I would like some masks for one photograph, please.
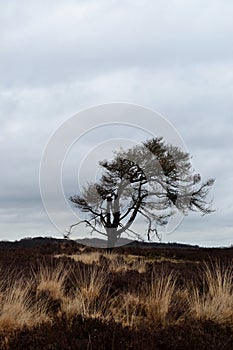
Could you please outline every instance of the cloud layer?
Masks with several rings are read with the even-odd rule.
[[[231,245],[233,238],[232,203],[233,173],[232,124],[233,102],[233,25],[232,21],[233,5],[230,0],[216,1],[192,1],[176,0],[172,1],[128,0],[123,2],[102,0],[79,1],[63,0],[43,3],[36,1],[13,1],[0,3],[0,26],[1,40],[0,63],[0,113],[1,127],[0,138],[1,156],[0,239],[13,239],[34,235],[59,235],[47,217],[41,202],[39,190],[39,166],[42,153],[48,139],[59,125],[80,110],[98,104],[113,102],[130,102],[154,109],[165,115],[182,136],[193,159],[193,166],[206,178],[215,176],[216,182],[213,193],[216,212],[207,218],[194,215],[186,218],[181,226],[170,236],[164,237],[165,240],[195,243],[205,245]]]

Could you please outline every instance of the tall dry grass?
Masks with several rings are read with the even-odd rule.
[[[174,298],[176,290],[176,282],[177,278],[174,273],[167,273],[162,270],[162,274],[158,276],[153,273],[152,274],[151,284],[150,285],[145,300],[145,306],[148,320],[152,322],[156,326],[161,326],[165,327],[170,321],[170,316],[169,311],[171,308],[172,302]]]
[[[65,287],[65,283],[67,276],[69,272],[69,268],[66,267],[61,263],[54,267],[49,266],[43,265],[45,264],[40,265],[39,270],[38,272],[33,271],[34,279],[37,287],[36,288],[37,296],[41,293],[45,292],[49,293],[52,299],[61,299],[64,297]]]
[[[229,323],[233,324],[233,265],[226,267],[221,266],[219,262],[215,263],[205,263],[204,268],[203,291],[204,292],[200,292],[199,288],[195,286],[193,288],[189,295],[189,306],[192,317],[198,320],[211,320],[220,324]]]
[[[16,280],[9,285],[5,288],[1,290],[0,311],[0,329],[4,329],[19,328],[24,326],[31,327],[38,324],[48,321],[48,317],[46,311],[46,306],[42,303],[34,301],[31,295],[32,285],[32,279],[27,282],[23,280]]]
[[[219,324],[227,324],[233,326],[233,265],[224,267],[219,263],[209,263],[204,265],[203,278],[198,288],[195,284],[182,287],[178,284],[178,276],[173,272],[167,273],[162,269],[161,273],[152,272],[150,281],[144,280],[145,276],[141,276],[143,284],[134,290],[125,284],[122,290],[115,290],[115,294],[110,294],[110,276],[122,276],[125,270],[135,268],[139,272],[139,265],[145,272],[148,265],[141,264],[141,260],[128,257],[128,268],[127,264],[127,256],[105,255],[105,263],[101,266],[97,263],[93,263],[93,254],[89,260],[93,264],[74,264],[72,270],[61,263],[54,268],[41,263],[39,270],[33,272],[31,277],[17,278],[15,274],[7,276],[0,273],[0,330],[26,326],[30,327],[45,322],[52,321],[54,316],[64,313],[68,316],[80,315],[87,317],[106,319],[113,319],[125,326],[136,328],[146,325],[154,327],[164,327],[191,318],[198,320],[211,320]],[[51,299],[60,301],[57,311],[53,309],[52,314],[49,310],[49,303],[40,296],[47,293]],[[70,291],[67,292],[67,286],[70,286]]]
[[[142,296],[138,293],[138,294],[130,292],[125,292],[111,299],[110,308],[111,314],[113,318],[116,322],[120,322],[123,326],[127,326],[133,328],[139,328],[141,323],[143,320],[143,315],[144,307],[143,300]]]
[[[85,317],[106,317],[107,313],[106,314],[109,300],[109,291],[108,272],[105,267],[100,267],[97,265],[89,265],[82,268],[78,268],[73,274],[73,278],[72,278],[75,292],[74,290],[73,296],[65,298],[63,303],[62,310],[68,315],[80,314]]]

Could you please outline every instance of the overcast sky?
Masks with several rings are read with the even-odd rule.
[[[42,205],[39,187],[39,169],[42,152],[53,132],[69,118],[81,110],[101,103],[120,102],[134,103],[157,111],[167,118],[179,132],[193,158],[193,165],[205,180],[213,176],[216,180],[212,193],[216,212],[208,216],[193,214],[186,218],[172,235],[164,236],[164,241],[173,241],[210,246],[228,246],[233,244],[233,207],[232,200],[233,178],[233,120],[233,20],[233,2],[229,0],[191,0],[187,1],[181,0],[128,0],[122,1],[106,0],[18,1],[0,1],[0,143],[1,176],[0,189],[0,239],[14,240],[29,236],[61,236],[49,219]]]

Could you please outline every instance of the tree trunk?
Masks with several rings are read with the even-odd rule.
[[[108,251],[112,251],[116,244],[117,240],[117,229],[115,228],[110,228],[108,229],[107,230],[107,235],[108,239],[107,244]]]

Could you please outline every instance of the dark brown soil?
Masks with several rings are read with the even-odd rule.
[[[0,338],[1,349],[20,350],[39,350],[43,349],[54,350],[80,350],[87,349],[98,350],[117,349],[153,350],[162,349],[193,350],[204,349],[208,350],[221,349],[232,350],[233,338],[233,331],[228,327],[221,327],[210,322],[194,324],[191,320],[189,324],[179,326],[175,326],[164,329],[158,329],[153,332],[147,329],[143,329],[136,331],[112,322],[107,323],[103,323],[96,319],[82,319],[80,315],[68,320],[65,316],[55,319],[53,325],[45,324],[30,330],[26,329],[5,335],[1,333]]]

